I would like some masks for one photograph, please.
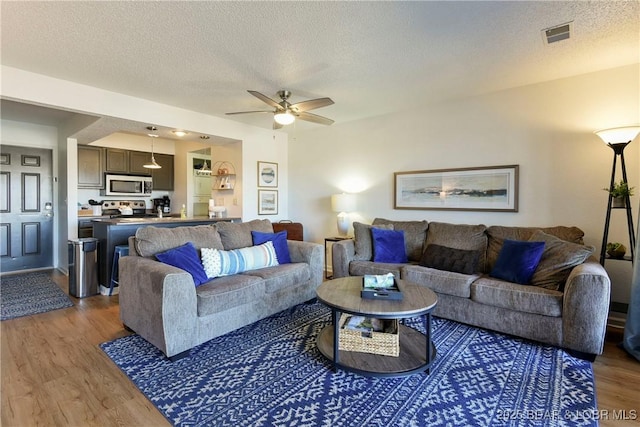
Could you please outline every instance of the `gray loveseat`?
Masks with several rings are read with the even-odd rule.
[[[333,278],[392,272],[395,276],[430,288],[438,295],[438,302],[434,314],[440,317],[537,341],[566,349],[575,355],[590,360],[602,353],[610,299],[610,280],[604,268],[590,255],[594,248],[583,246],[583,232],[575,227],[550,227],[544,228],[471,225],[421,221],[392,221],[384,219],[374,219],[372,227],[404,231],[407,262],[399,263],[374,262],[371,225],[354,223],[355,240],[343,240],[332,245]],[[506,240],[517,241],[545,241],[545,251],[530,283],[525,285],[494,278],[490,274]],[[462,254],[477,253],[477,265],[473,272],[447,267],[434,268],[425,257],[427,253],[448,252],[450,247]]]
[[[292,262],[231,275],[218,277],[196,287],[192,275],[184,270],[156,260],[155,255],[191,242],[199,252],[203,248],[230,250],[253,246],[251,230],[272,234],[273,228],[269,220],[255,220],[244,223],[221,222],[214,225],[169,228],[147,227],[138,229],[135,236],[129,239],[129,256],[121,258],[119,270],[120,284],[120,317],[125,326],[139,334],[173,360],[186,356],[191,348],[214,338],[316,297],[316,287],[322,282],[324,255],[322,246],[316,243],[286,240]]]

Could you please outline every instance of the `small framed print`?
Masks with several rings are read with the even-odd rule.
[[[258,215],[278,215],[278,190],[258,190]]]
[[[259,161],[257,162],[258,166],[258,187],[278,187],[278,163]]]

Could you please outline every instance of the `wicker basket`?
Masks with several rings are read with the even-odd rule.
[[[340,319],[339,344],[339,350],[359,352],[383,355],[397,357],[399,356],[399,347],[398,322],[396,319],[388,320],[384,322],[393,322],[395,333],[376,332],[366,333],[359,331],[344,328],[344,324],[351,315],[342,314]]]

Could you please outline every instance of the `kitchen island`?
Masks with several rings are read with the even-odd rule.
[[[128,244],[128,238],[135,235],[137,229],[141,227],[152,226],[159,227],[172,228],[182,226],[188,226],[212,224],[222,221],[231,222],[241,222],[241,218],[210,218],[203,216],[201,217],[180,218],[178,217],[165,217],[161,218],[155,217],[111,218],[97,219],[93,219],[93,237],[99,239],[98,252],[98,266],[99,284],[104,287],[109,288],[111,280],[111,271],[115,246]]]

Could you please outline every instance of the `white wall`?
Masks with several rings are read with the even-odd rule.
[[[575,225],[585,230],[585,243],[600,249],[608,194],[600,189],[609,185],[613,153],[592,131],[600,129],[640,123],[639,80],[640,66],[633,65],[505,91],[367,120],[324,127],[292,136],[289,144],[290,218],[304,223],[306,239],[322,243],[324,237],[336,235],[335,214],[330,209],[329,195],[344,191],[358,193],[358,209],[352,219],[369,222],[377,216],[401,220],[422,219],[460,223],[483,223],[489,225]],[[402,171],[500,165],[520,164],[519,213],[407,210],[393,210],[393,172]],[[628,301],[631,264],[612,261],[606,264],[612,277],[614,301]],[[624,151],[630,184],[640,190],[640,137]],[[625,216],[614,211],[609,241],[628,241]],[[637,219],[638,195],[631,199]]]

